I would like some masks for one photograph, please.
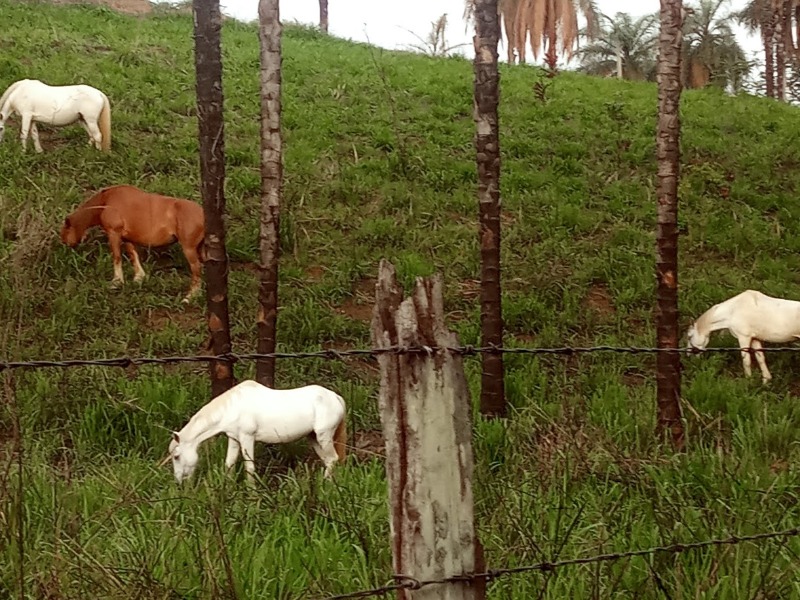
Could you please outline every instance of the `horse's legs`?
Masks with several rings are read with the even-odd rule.
[[[338,456],[333,443],[333,430],[329,431],[321,432],[316,433],[316,445],[311,444],[325,465],[324,477],[327,479],[331,478],[334,465],[338,462]]]
[[[38,129],[35,122],[32,121],[30,130],[32,139],[33,139],[35,149],[37,153],[42,153],[43,149],[40,143]]]
[[[752,339],[752,347],[756,350],[755,355],[760,368],[762,373],[762,379],[763,383],[769,382],[772,378],[771,374],[768,369],[766,363],[764,354],[762,350],[763,347],[761,341],[757,339]]]
[[[22,146],[23,152],[27,150],[27,139],[30,131],[32,120],[32,116],[29,114],[22,114],[21,119],[20,138]]]
[[[87,134],[88,138],[87,144],[88,146],[92,146],[94,145],[94,141],[92,138],[92,134],[86,122],[82,117],[79,121],[85,130]]]
[[[85,120],[85,126],[95,147],[99,150],[101,149],[102,133],[101,133],[96,121],[89,122]]]
[[[132,263],[134,268],[134,282],[139,283],[146,278],[146,274],[140,262],[139,256],[134,244],[130,242],[125,242],[125,248]]]
[[[191,271],[191,282],[189,290],[183,300],[184,303],[189,303],[192,297],[199,291],[201,283],[201,264],[197,248],[181,243],[182,249]]]
[[[240,443],[235,439],[229,436],[228,441],[228,445],[225,463],[226,470],[230,471],[236,462],[240,451]]]
[[[749,350],[753,340],[749,336],[741,335],[737,337],[739,343],[739,347],[743,350],[741,352],[744,371],[746,376],[750,377],[752,372],[751,369],[751,356]]]
[[[111,249],[113,260],[114,275],[111,286],[115,288],[123,285],[124,281],[122,266],[121,249],[122,240],[120,235],[113,231],[108,231],[108,241]]]
[[[243,435],[240,438],[239,443],[246,473],[249,482],[252,483],[255,481],[254,446],[255,440],[253,436]],[[230,443],[229,445],[229,454],[230,452]]]

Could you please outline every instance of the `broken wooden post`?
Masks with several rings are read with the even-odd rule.
[[[384,353],[377,356],[381,371],[380,412],[385,443],[394,572],[419,581],[437,579],[483,571],[482,551],[474,526],[472,485],[473,467],[471,399],[460,355],[445,349],[426,353]],[[381,259],[371,331],[375,348],[398,346],[455,347],[459,345],[457,336],[446,328],[444,321],[441,275],[417,279],[412,296],[403,300],[393,264]],[[399,600],[482,600],[485,596],[485,579],[424,586],[418,590],[404,589],[398,591]]]

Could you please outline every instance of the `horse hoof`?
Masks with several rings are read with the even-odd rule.
[[[134,282],[140,285],[142,284],[146,277],[143,273],[142,275],[134,277]]]
[[[113,290],[119,289],[123,286],[123,282],[118,280],[113,280],[110,285],[110,288]]]

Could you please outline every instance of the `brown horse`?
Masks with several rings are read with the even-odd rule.
[[[140,283],[146,275],[141,265],[135,244],[150,247],[166,246],[178,241],[189,264],[192,276],[190,288],[183,302],[187,303],[200,289],[201,265],[204,235],[204,210],[197,202],[145,192],[131,185],[118,185],[102,189],[83,203],[65,219],[60,235],[63,243],[73,248],[81,242],[89,228],[100,225],[107,235],[113,258],[114,272],[112,287],[118,287],[124,283],[121,255],[121,247],[123,243],[133,265],[135,274],[134,281]]]

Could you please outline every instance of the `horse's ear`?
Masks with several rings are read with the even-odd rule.
[[[68,228],[71,227],[71,223],[70,218],[68,215],[64,220],[64,226]]]
[[[172,434],[172,438],[175,442],[179,444],[180,442],[179,434],[178,433],[173,431]]]

